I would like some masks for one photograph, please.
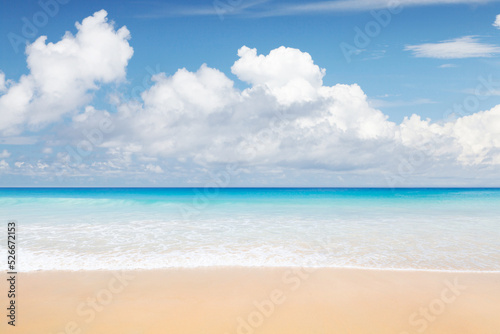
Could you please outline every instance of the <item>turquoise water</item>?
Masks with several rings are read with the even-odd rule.
[[[273,188],[211,189],[115,188],[0,188],[0,216],[4,223],[4,232],[0,232],[0,251],[6,254],[6,221],[13,218],[18,224],[18,266],[21,271],[58,269],[65,270],[100,269],[140,269],[211,266],[317,266],[398,269],[488,271],[500,271],[500,189],[283,189]]]

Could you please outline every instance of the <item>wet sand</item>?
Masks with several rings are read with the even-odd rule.
[[[282,268],[209,268],[205,269],[182,269],[139,271],[81,271],[77,272],[45,271],[18,274],[16,285],[16,327],[7,325],[7,274],[3,272],[0,287],[0,301],[3,308],[0,326],[0,333],[58,334],[101,333],[139,334],[144,333],[203,334],[253,334],[368,333],[412,334],[417,333],[485,334],[500,333],[500,273],[468,273],[347,269],[322,268],[318,269]]]

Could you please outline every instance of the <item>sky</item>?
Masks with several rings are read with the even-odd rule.
[[[308,1],[250,0],[128,1],[26,0],[22,2],[0,1],[0,186],[45,186],[306,187],[500,187],[500,0],[354,0]]]

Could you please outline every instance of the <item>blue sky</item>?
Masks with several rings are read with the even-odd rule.
[[[496,107],[500,102],[500,29],[494,25],[500,6],[498,1],[466,1],[401,0],[399,10],[392,10],[387,1],[346,0],[325,2],[228,0],[224,1],[60,1],[43,1],[2,2],[0,14],[0,70],[5,79],[0,82],[0,115],[10,113],[0,132],[0,181],[3,186],[56,185],[152,185],[199,186],[212,181],[212,174],[227,170],[228,164],[236,164],[240,171],[232,177],[229,186],[289,185],[294,186],[329,186],[500,185],[496,168],[500,149]],[[67,74],[66,91],[54,84],[65,67],[52,59],[63,55],[69,69],[79,66],[73,49],[40,48],[39,52],[25,52],[21,39],[33,44],[40,36],[47,36],[45,43],[58,43],[67,31],[76,36],[79,32],[75,24],[103,9],[107,12],[98,18],[116,32],[125,25],[129,37],[116,37],[106,50],[100,50],[99,35],[88,33],[93,43],[78,46],[82,53],[94,54],[105,51],[117,57],[94,63],[104,71],[116,71],[105,77],[76,73]],[[265,146],[276,151],[259,151],[254,157],[244,158],[242,148],[269,126],[264,120],[268,103],[268,110],[286,110],[297,117],[285,124]],[[104,134],[82,159],[71,158],[70,147],[76,148],[87,137],[74,134],[97,127],[89,115],[108,117],[113,121],[113,131]],[[220,100],[234,93],[239,96],[218,102],[201,116],[193,101],[181,92],[198,83],[207,89],[207,100],[220,93]],[[24,74],[33,99],[16,112],[9,105],[16,96],[13,87],[20,84]],[[286,81],[300,78],[311,82],[297,91],[312,89],[318,92],[300,99],[290,99],[288,94],[297,94]],[[210,126],[212,120],[229,114],[253,130],[238,137],[240,123]],[[165,133],[145,136],[176,111],[184,117],[162,125]],[[198,73],[194,83],[186,79],[171,80],[182,67],[189,73]],[[350,91],[324,93],[320,87],[335,87],[339,84],[348,86]],[[274,62],[285,63],[290,59],[291,67],[275,74]],[[244,60],[237,51],[244,46],[257,51],[254,57],[249,52]],[[355,102],[352,110],[337,109],[339,105],[348,105],[351,98],[360,100],[360,108]],[[217,144],[209,147],[194,141],[197,136]],[[330,130],[319,129],[320,119],[328,119]],[[360,126],[360,122],[373,116],[377,123]],[[412,150],[423,157],[424,162],[413,162]],[[133,126],[145,120],[144,134]],[[158,110],[166,101],[172,102],[172,109]],[[177,92],[176,100],[162,100],[173,91]],[[206,77],[198,70],[203,63],[208,67]],[[270,52],[283,46],[287,48],[271,57]],[[269,56],[265,66],[257,55]],[[402,172],[405,159],[409,164],[408,172]],[[479,86],[484,94],[478,97],[474,90]],[[347,58],[344,51],[347,45],[352,51]],[[388,21],[381,23],[375,19],[380,15]],[[404,122],[417,114],[420,120]],[[165,73],[152,82],[151,75]],[[366,32],[375,29],[363,38],[358,31]],[[484,88],[484,82],[490,82],[493,89]],[[319,138],[309,134],[325,131]],[[36,30],[28,36],[29,24]],[[62,94],[72,101],[60,101]],[[261,74],[259,65],[269,69]],[[429,147],[416,147],[429,141]],[[361,37],[364,45],[355,42]],[[240,60],[237,71],[233,65]]]

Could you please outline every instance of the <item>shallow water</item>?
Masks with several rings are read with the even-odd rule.
[[[43,189],[0,189],[0,215],[5,231],[0,233],[0,251],[7,257],[6,241],[7,219],[17,220],[18,267],[20,271],[46,270],[141,269],[211,266],[308,266],[477,271],[500,271],[500,189],[249,189],[150,189],[146,188],[118,189],[89,188]]]

